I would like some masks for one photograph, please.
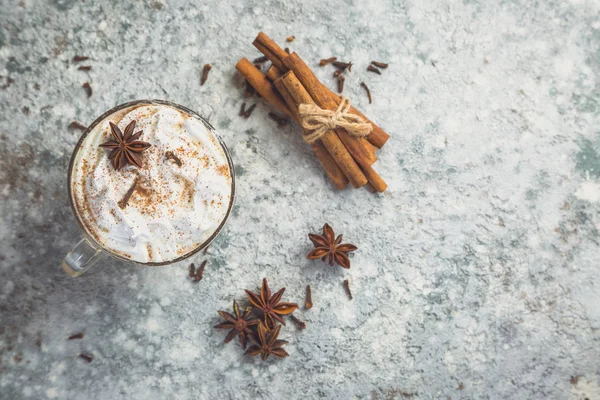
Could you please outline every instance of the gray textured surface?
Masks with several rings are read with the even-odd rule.
[[[225,5],[221,2],[102,2],[2,0],[0,22],[0,398],[114,399],[261,398],[436,398],[600,398],[600,275],[598,257],[600,210],[600,4],[596,1],[423,1],[250,1],[243,5]],[[160,268],[131,267],[106,259],[81,279],[68,279],[59,268],[61,258],[80,235],[68,205],[65,187],[67,163],[79,133],[66,128],[73,118],[88,123],[113,105],[138,98],[164,98],[191,107],[210,119],[228,143],[237,167],[237,203],[230,223],[206,256],[210,261],[203,281],[195,285],[186,280],[187,264]],[[334,54],[356,64],[346,83],[348,96],[393,135],[376,166],[391,188],[378,197],[364,191],[334,192],[294,126],[281,131],[266,116],[268,108],[261,103],[248,121],[237,117],[243,85],[233,68],[238,58],[258,56],[250,42],[260,29],[280,41],[293,33],[298,39],[289,46],[311,62]],[[312,283],[315,308],[297,314],[309,324],[304,332],[290,326],[281,333],[288,341],[289,358],[264,363],[243,357],[237,343],[222,345],[224,334],[211,328],[218,320],[215,310],[229,308],[233,297],[242,300],[243,288],[256,288],[265,275],[275,288],[287,286],[286,298],[302,302],[304,285]],[[310,246],[305,234],[318,231],[325,220],[359,246],[348,272],[303,259]],[[381,77],[364,71],[371,58],[391,62]],[[91,56],[92,72],[80,72],[70,61],[75,54]],[[200,67],[208,61],[214,66],[207,84],[199,87]],[[350,278],[356,299],[348,301],[341,286],[343,278]],[[375,95],[370,106],[358,83],[365,79]],[[95,91],[89,100],[80,85],[87,80]],[[77,357],[82,350],[95,356],[90,365]],[[67,342],[68,335],[84,330],[84,340]],[[319,69],[317,73],[329,83],[332,69]]]

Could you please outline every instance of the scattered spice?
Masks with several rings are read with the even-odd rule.
[[[319,64],[320,66],[324,66],[337,60],[337,57],[332,57],[325,59],[321,59]]]
[[[87,65],[85,66],[80,66],[79,65],[78,70],[86,71],[90,71],[92,68],[92,66]]]
[[[298,329],[302,330],[306,328],[306,323],[303,321],[299,319],[292,314],[290,317],[294,323],[295,323],[298,328]]]
[[[292,36],[287,37],[286,40],[288,42],[292,42],[296,39],[295,36],[292,35]]]
[[[296,303],[280,302],[281,299],[285,291],[285,288],[280,289],[279,291],[272,295],[266,278],[264,278],[262,284],[259,295],[246,289],[245,291],[250,302],[263,313],[264,322],[268,330],[273,330],[277,321],[285,326],[285,322],[281,316],[284,315],[290,314],[299,307]]]
[[[72,62],[75,63],[88,60],[90,58],[86,56],[81,56],[77,55],[73,57]]]
[[[277,339],[280,331],[281,325],[279,325],[273,329],[270,333],[264,325],[259,321],[257,333],[250,336],[255,343],[246,352],[247,355],[255,356],[260,354],[262,360],[267,360],[270,354],[280,358],[285,357],[289,355],[282,347],[288,343],[287,341]]]
[[[90,84],[87,82],[85,82],[82,86],[86,92],[88,98],[92,96],[93,92],[93,91]]]
[[[139,140],[144,131],[139,131],[134,134],[136,122],[134,119],[125,127],[124,134],[114,123],[109,122],[112,138],[113,139],[101,144],[100,147],[105,148],[110,150],[109,159],[112,159],[114,168],[118,171],[128,164],[136,166],[138,168],[142,168],[142,159],[140,154],[151,146],[149,143]]]
[[[182,162],[172,151],[168,151],[165,153],[165,157],[170,160],[174,161],[176,165],[180,167],[182,166]]]
[[[305,308],[306,309],[311,309],[313,305],[312,300],[311,286],[307,284],[306,289]]]
[[[256,107],[256,103],[252,105],[246,110],[245,110],[243,114],[241,114],[245,119],[249,118]]]
[[[343,70],[347,70],[346,69],[351,72],[351,70],[353,63],[351,62],[345,62],[337,61],[333,61],[332,64],[336,67]]]
[[[203,86],[206,81],[208,77],[209,72],[212,68],[213,67],[209,64],[205,64],[203,68],[201,79],[201,86]]]
[[[569,382],[573,385],[577,385],[579,380],[580,376],[571,376]]]
[[[372,97],[371,92],[366,83],[362,82],[360,83],[361,87],[363,87],[367,93],[368,98],[369,100],[369,104],[373,103],[372,102]]]
[[[81,339],[84,337],[84,334],[81,332],[77,333],[76,333],[68,337],[68,340],[72,340]]]
[[[129,200],[136,188],[138,181],[139,178],[137,176],[132,185],[125,194],[122,200],[119,201],[118,204],[121,209],[125,209]]]
[[[72,129],[78,129],[82,131],[85,131],[87,128],[87,126],[86,126],[81,123],[77,121],[73,121],[69,124],[69,128]]]
[[[335,71],[334,70],[333,77],[337,77],[341,75],[343,72],[343,70],[341,69],[339,69]]]
[[[268,116],[277,123],[279,127],[283,127],[287,125],[289,122],[290,121],[286,118],[282,116],[280,116],[272,112],[270,112],[269,111]]]
[[[23,359],[23,357],[21,353],[16,354],[13,358],[13,360],[15,364],[19,364]]]
[[[256,91],[252,85],[247,81],[246,82],[246,89],[244,95],[246,98],[253,96],[256,92]]]
[[[93,360],[93,356],[90,354],[86,353],[82,353],[78,356],[81,358],[87,362],[87,363],[91,363]]]
[[[189,272],[188,276],[192,279],[193,282],[198,282],[202,280],[205,267],[207,263],[207,260],[204,260],[196,270],[195,267],[193,263],[190,264],[189,268]]]
[[[249,327],[259,324],[259,319],[249,319],[251,312],[251,307],[248,307],[243,314],[241,314],[237,303],[234,299],[233,306],[235,316],[225,311],[218,311],[219,315],[227,321],[213,326],[217,329],[231,329],[223,342],[228,343],[238,334],[243,349],[246,349],[247,343],[247,337],[252,333]]]
[[[367,71],[373,72],[378,74],[381,75],[381,71],[377,68],[372,65],[369,65],[367,69]]]
[[[460,382],[457,387],[457,390],[463,390],[464,388],[464,384],[461,382]]]
[[[389,64],[381,62],[375,61],[371,61],[371,64],[379,68],[384,69],[388,68]]]
[[[240,108],[239,114],[237,115],[242,116],[244,116],[246,112],[245,108],[246,106],[246,102],[243,102]]]
[[[343,92],[344,87],[344,83],[345,79],[344,75],[340,75],[337,77],[338,87],[338,92],[341,93]]]
[[[285,49],[284,47],[284,51],[289,54],[290,54],[290,50],[287,46]]]
[[[325,262],[328,261],[331,267],[335,263],[344,268],[349,269],[350,267],[350,261],[347,254],[356,250],[357,250],[357,247],[351,244],[340,244],[342,240],[342,235],[339,235],[336,239],[333,229],[326,223],[323,228],[323,235],[309,234],[309,238],[316,248],[307,254],[308,259],[320,259]]]
[[[343,281],[344,288],[350,300],[352,300],[353,297],[351,292],[349,284],[349,280],[347,279]]]
[[[25,106],[22,109],[23,114],[27,116],[30,115],[30,111],[29,107]]]
[[[256,64],[260,64],[265,62],[269,60],[268,59],[266,56],[262,56],[253,60],[253,63]]]

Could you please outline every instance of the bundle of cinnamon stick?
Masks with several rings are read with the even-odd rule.
[[[249,84],[270,104],[300,124],[301,120],[298,109],[300,104],[315,104],[323,110],[336,110],[341,100],[339,96],[322,84],[304,61],[294,52],[289,54],[265,34],[260,32],[252,44],[273,63],[265,75],[250,61],[244,57],[237,63],[236,68],[246,79]],[[343,127],[330,130],[311,146],[329,178],[338,189],[344,189],[349,182],[355,189],[364,186],[374,192],[384,192],[388,186],[372,167],[377,158],[375,152],[382,147],[389,138],[388,134],[352,106],[349,112],[359,116],[372,125],[372,132],[366,137],[351,136]]]

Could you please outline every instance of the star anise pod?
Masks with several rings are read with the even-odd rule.
[[[351,244],[340,244],[342,240],[342,235],[339,235],[336,239],[333,229],[326,223],[323,228],[323,235],[309,234],[309,238],[313,243],[315,247],[307,256],[308,259],[321,259],[325,262],[329,262],[330,267],[335,263],[344,268],[349,269],[350,267],[350,260],[347,255],[349,253],[357,250],[357,247]]]
[[[111,150],[108,157],[112,160],[113,167],[118,171],[128,164],[133,165],[142,169],[142,159],[140,154],[152,145],[139,139],[144,131],[139,131],[133,134],[135,129],[136,121],[132,120],[126,127],[124,133],[113,123],[109,122],[113,139],[101,144],[100,147],[106,148]]]
[[[281,289],[272,296],[266,277],[264,278],[261,287],[260,294],[256,294],[248,290],[245,290],[249,300],[255,307],[263,312],[265,325],[267,330],[272,330],[275,326],[275,319],[285,326],[285,323],[281,315],[286,315],[291,313],[299,307],[296,303],[280,302],[282,296],[285,291],[285,287]]]
[[[250,346],[246,352],[246,354],[253,356],[260,354],[262,360],[266,360],[271,354],[277,357],[282,358],[290,355],[281,347],[288,343],[286,340],[277,340],[280,331],[281,325],[277,325],[270,333],[267,329],[260,321],[259,323],[257,333],[252,335],[251,338],[255,343],[254,345]]]
[[[241,315],[238,305],[234,299],[233,306],[235,316],[225,311],[218,311],[219,315],[227,321],[214,326],[214,328],[221,329],[231,329],[227,335],[224,342],[229,343],[238,334],[242,346],[245,350],[247,343],[247,336],[251,333],[250,326],[257,325],[260,321],[256,319],[249,319],[252,308],[248,307],[245,312]]]

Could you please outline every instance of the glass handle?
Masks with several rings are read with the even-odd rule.
[[[73,277],[77,277],[81,275],[85,272],[100,259],[103,254],[103,252],[92,245],[87,239],[82,238],[65,257],[62,263],[63,270],[69,275]]]

